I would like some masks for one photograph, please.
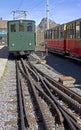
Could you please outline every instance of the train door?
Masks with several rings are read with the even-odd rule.
[[[72,23],[69,23],[65,26],[67,26],[66,31],[66,38],[67,36],[66,43],[66,49],[67,53],[74,54],[75,50],[75,22],[70,22]]]
[[[19,20],[21,21],[17,21],[19,22],[18,25],[18,38],[17,36],[18,40],[17,39],[18,42],[20,52],[21,51],[23,51],[26,46],[24,45],[26,41],[25,40],[25,24],[23,20]]]
[[[26,44],[29,50],[34,50],[35,48],[35,42],[36,44],[35,40],[35,36],[36,38],[35,33],[35,28],[34,24],[35,26],[34,22],[29,21],[26,26],[26,32],[27,36],[26,39],[27,43]]]
[[[81,56],[81,18],[80,20],[76,21],[76,33],[75,46],[75,53],[77,56]]]
[[[16,22],[12,21],[8,21],[8,47],[9,51],[14,51],[16,49],[17,35],[17,27],[16,29],[17,25],[16,27]]]
[[[36,49],[35,48],[35,33],[34,26],[34,22],[32,22],[29,20],[30,21],[25,21],[21,20],[20,22],[19,20],[19,29],[18,42],[20,46],[20,50],[23,51],[27,51]]]
[[[59,28],[59,40],[60,48],[61,52],[65,52],[65,47],[66,49],[65,42],[65,26],[63,25],[62,24]]]

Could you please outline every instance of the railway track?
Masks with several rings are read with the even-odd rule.
[[[37,60],[33,58],[30,58],[29,61],[21,58],[16,61],[16,71],[15,69],[15,65],[14,61],[10,61],[12,65],[9,66],[10,71],[7,77],[6,81],[7,87],[5,86],[6,87],[2,90],[4,91],[4,89],[8,89],[8,85],[10,89],[3,93],[3,97],[6,96],[6,99],[1,106],[0,110],[1,120],[4,120],[2,116],[7,115],[5,116],[4,127],[3,125],[3,121],[0,121],[1,122],[2,122],[0,126],[2,130],[2,129],[9,130],[36,130],[60,130],[58,129],[65,130],[81,130],[81,96],[74,92],[69,89],[58,82],[58,74],[53,70],[48,66],[46,64],[44,65],[39,62],[39,57]],[[2,115],[1,114],[1,109],[4,105],[4,103],[6,107],[4,111]],[[5,111],[7,113],[5,114],[4,113]],[[46,70],[45,68],[46,65]]]
[[[28,105],[26,109],[26,106],[24,112],[27,113],[26,110],[32,111],[32,113],[33,117],[30,117],[30,115],[31,113],[25,115],[27,120],[28,120],[28,123],[26,123],[30,125],[28,125],[29,127],[29,129],[33,129],[34,125],[36,125],[34,126],[41,129],[45,129],[49,130],[53,128],[51,127],[54,127],[53,120],[53,118],[50,111],[49,112],[49,108],[48,106],[39,95],[36,88],[35,87],[36,83],[38,86],[38,81],[37,83],[34,81],[33,81],[31,76],[27,69],[25,69],[26,74],[25,72],[24,74],[20,66],[19,65],[18,63],[18,65],[20,69],[20,72],[21,70],[24,76],[25,76],[26,80],[28,80],[29,83],[28,84],[29,87],[28,88],[29,90],[26,91],[29,93],[26,95],[29,95],[31,100],[32,108],[27,108],[29,107]],[[27,102],[24,102],[24,107],[26,103]],[[23,66],[24,68],[26,67],[24,66]],[[24,93],[23,96],[24,98]],[[42,126],[43,128],[40,127]],[[35,78],[37,78],[36,76]],[[27,85],[26,88],[27,89]],[[34,129],[36,129],[35,127]],[[23,61],[22,62],[23,64]],[[25,125],[25,122],[24,123]]]
[[[81,96],[66,88],[61,84],[60,84],[57,82],[55,80],[44,73],[42,72],[41,74],[40,69],[36,68],[36,64],[32,64],[32,62],[21,59],[22,60],[16,61],[17,75],[18,97],[19,105],[18,103],[19,113],[19,122],[21,130],[28,129],[28,130],[31,129],[39,130],[37,129],[44,130],[42,129],[49,130],[53,130],[53,129],[57,130],[61,129],[64,130],[68,129],[67,130],[71,129],[72,130],[81,130]]]

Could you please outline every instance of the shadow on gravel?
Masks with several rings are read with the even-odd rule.
[[[7,59],[9,54],[8,51],[8,49],[6,45],[4,47],[0,49],[0,58]]]
[[[62,56],[50,54],[46,57],[47,63],[49,65],[53,68],[58,72],[66,76],[71,76],[75,78],[76,79],[76,83],[79,84],[81,84],[81,62],[80,64],[76,62],[75,62],[72,60],[65,58]]]

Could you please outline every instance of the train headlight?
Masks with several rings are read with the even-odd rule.
[[[29,46],[33,45],[31,44],[33,43],[29,43]]]
[[[20,20],[21,25],[23,22],[23,20]]]
[[[12,44],[13,48],[15,45],[13,42]]]

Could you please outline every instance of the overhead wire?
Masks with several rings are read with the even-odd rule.
[[[20,0],[20,2],[17,8],[18,11],[22,6],[24,2],[24,0]]]
[[[44,4],[44,0],[40,0],[39,2],[35,4],[35,1],[33,5],[35,5],[30,9],[33,10],[37,8],[41,6],[40,5]]]
[[[35,3],[35,2],[33,2],[33,6],[32,6],[32,2],[30,7],[33,7],[30,10],[28,10],[28,12],[34,12],[35,15],[31,17],[33,17],[33,19],[36,19],[37,18],[37,15],[39,16],[39,13],[42,13],[43,14],[43,12],[45,12],[45,9],[43,9],[42,7],[44,7],[44,4],[45,4],[44,0],[41,0]],[[31,13],[30,14],[31,15]],[[41,9],[40,9],[41,8]]]

